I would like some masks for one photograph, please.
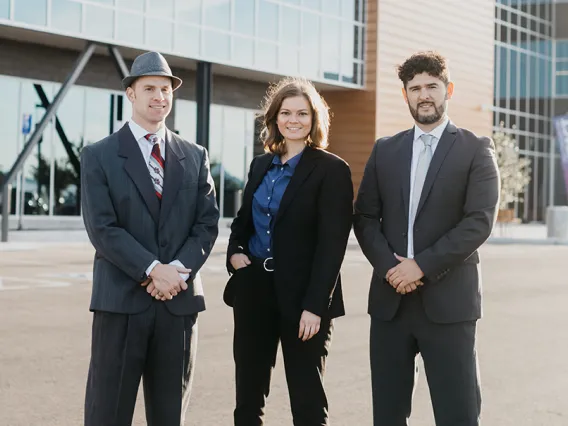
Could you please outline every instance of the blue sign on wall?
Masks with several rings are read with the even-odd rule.
[[[24,112],[22,120],[22,134],[25,135],[29,134],[31,130],[32,122],[32,115],[30,114],[25,114]]]

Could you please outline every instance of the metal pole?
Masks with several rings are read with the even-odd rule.
[[[96,47],[96,43],[88,42],[76,63],[73,70],[61,87],[59,91],[32,135],[26,144],[9,172],[4,177],[3,205],[2,226],[2,242],[8,241],[8,232],[9,210],[6,214],[6,209],[10,196],[7,190],[7,185],[13,179],[23,166],[25,161],[39,141],[45,128],[51,119],[70,88],[76,81],[86,66]]]
[[[111,56],[119,74],[123,78],[128,76],[129,72],[127,67],[120,52],[116,46],[108,45],[108,49]]]
[[[5,180],[3,185],[2,200],[2,242],[6,242],[7,240],[9,220],[10,209],[11,189],[11,185],[9,181]]]
[[[197,116],[196,143],[208,149],[209,147],[209,130],[210,116],[211,96],[212,80],[211,63],[205,62],[199,62],[197,68],[196,90],[197,106]]]

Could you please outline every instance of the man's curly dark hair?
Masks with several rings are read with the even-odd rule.
[[[408,82],[414,78],[415,76],[424,72],[443,81],[447,85],[450,81],[449,76],[449,72],[447,67],[446,60],[443,56],[436,52],[432,51],[428,51],[426,52],[419,52],[414,54],[401,65],[397,69],[399,78],[402,82],[405,88],[406,88]]]

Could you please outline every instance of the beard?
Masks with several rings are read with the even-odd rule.
[[[435,123],[441,120],[444,115],[446,111],[446,101],[444,101],[439,105],[437,105],[433,102],[420,102],[415,109],[409,103],[409,109],[414,120],[420,124],[427,125]],[[435,111],[430,114],[421,114],[418,110],[421,105],[428,105],[428,104],[433,106]]]

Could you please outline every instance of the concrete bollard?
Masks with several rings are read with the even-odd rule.
[[[546,222],[547,226],[547,238],[556,238],[566,240],[568,240],[568,206],[552,206],[547,209],[547,218]]]

